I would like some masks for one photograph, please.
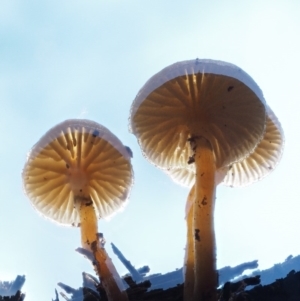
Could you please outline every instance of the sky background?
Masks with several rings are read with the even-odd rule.
[[[58,281],[77,288],[82,284],[81,271],[94,273],[88,261],[74,251],[80,244],[79,229],[59,226],[43,218],[35,212],[23,191],[21,175],[28,151],[47,130],[68,118],[84,118],[93,120],[107,127],[133,150],[134,157],[132,161],[135,174],[135,183],[126,209],[108,221],[99,221],[99,231],[104,233],[107,240],[107,249],[121,275],[127,272],[112,253],[109,242],[113,242],[136,267],[149,265],[152,273],[164,273],[182,267],[186,235],[184,211],[188,189],[177,185],[162,172],[143,158],[135,137],[127,131],[130,106],[138,91],[151,76],[170,64],[187,59],[206,58],[227,61],[237,65],[251,75],[261,88],[268,103],[280,120],[285,133],[286,142],[282,162],[271,175],[257,183],[245,188],[218,187],[215,217],[215,225],[217,244],[217,266],[235,265],[258,258],[260,267],[264,269],[284,260],[289,254],[300,255],[299,183],[300,149],[299,86],[300,54],[300,1],[253,0],[204,1],[150,0],[122,1],[30,0],[26,1],[2,0],[0,6],[0,125],[1,135],[0,158],[0,235],[1,239],[0,258],[0,280],[13,280],[18,273],[27,277],[23,290],[27,295],[26,300],[50,300],[55,297],[54,290]]]

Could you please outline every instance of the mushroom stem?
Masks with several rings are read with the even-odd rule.
[[[98,272],[100,280],[102,284],[107,296],[109,301],[129,301],[125,288],[119,275],[115,268],[111,259],[108,255],[106,251],[103,247],[99,247],[98,241],[92,242],[92,249],[95,259],[96,268]]]
[[[98,227],[97,226],[97,218],[96,216],[94,207],[93,202],[90,197],[76,196],[74,199],[75,206],[80,217],[81,242],[83,248],[87,249],[87,250],[91,251],[91,243],[97,240]]]
[[[103,246],[100,246],[98,239],[98,234],[97,219],[94,207],[93,202],[90,197],[76,196],[74,199],[75,206],[79,214],[80,218],[81,240],[82,247],[88,250],[93,252],[95,260],[95,266],[101,282],[106,292],[109,301],[128,301],[127,295],[125,291],[121,289],[123,285],[122,281],[113,264],[111,260],[105,250]]]
[[[187,300],[192,300],[193,296],[194,286],[194,260],[195,262],[194,254],[194,250],[193,227],[193,209],[195,194],[195,186],[194,184],[190,191],[187,199],[186,208],[186,213],[187,235],[187,242],[185,251],[184,268],[184,300],[189,301]]]
[[[191,139],[191,146],[194,152],[194,156],[196,171],[195,188],[196,196],[194,199],[194,218],[193,225],[194,233],[192,233],[194,241],[195,253],[195,276],[193,301],[217,301],[217,296],[216,291],[218,283],[218,275],[216,270],[215,237],[213,220],[215,200],[215,189],[216,191],[215,174],[216,168],[214,154],[211,146],[208,140],[203,137],[195,137]]]

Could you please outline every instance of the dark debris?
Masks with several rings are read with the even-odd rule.
[[[285,278],[279,279],[273,283],[265,286],[260,285],[260,277],[258,276],[246,278],[237,282],[227,282],[218,292],[219,296],[219,301],[300,301],[300,272],[291,271]],[[148,289],[151,285],[150,281],[146,281],[136,284],[129,275],[124,278],[129,287],[127,290],[128,296],[130,301],[183,301],[183,285],[181,284],[165,290],[161,289],[157,289],[148,291]],[[74,301],[107,301],[106,297],[101,297],[99,289],[102,287],[98,285],[97,290],[84,289],[80,288],[83,292],[83,299],[80,299],[75,295],[65,300]],[[253,289],[246,290],[246,287],[255,285]],[[57,301],[63,301],[61,300],[54,300]]]

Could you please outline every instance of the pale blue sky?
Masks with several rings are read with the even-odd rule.
[[[30,0],[26,1],[2,0],[0,6],[0,127],[1,131],[0,164],[0,198],[1,202],[0,219],[0,280],[12,280],[18,274],[26,274],[27,278],[24,290],[27,294],[26,300],[52,300],[57,282],[61,281],[77,288],[81,283],[81,271],[92,272],[90,264],[73,250],[80,245],[79,229],[60,227],[44,219],[35,212],[23,192],[21,174],[28,151],[48,129],[67,118],[84,118],[91,119],[107,127],[134,151],[133,163],[135,182],[127,208],[109,221],[99,221],[99,227],[108,241],[107,248],[121,274],[126,273],[125,269],[112,254],[109,243],[114,242],[135,266],[149,265],[152,273],[171,271],[182,266],[185,243],[184,207],[188,190],[175,184],[163,173],[143,158],[135,137],[128,132],[128,121],[130,106],[138,91],[151,76],[172,63],[197,57],[224,60],[237,65],[251,75],[261,88],[268,103],[282,123],[286,138],[285,150],[281,163],[271,175],[258,183],[242,189],[218,187],[215,220],[216,227],[218,267],[240,264],[245,261],[259,259],[260,268],[266,268],[290,255],[300,255],[299,232],[300,232],[298,182],[298,170],[300,165],[299,76],[300,2],[271,0],[219,1],[136,0],[86,1]]]

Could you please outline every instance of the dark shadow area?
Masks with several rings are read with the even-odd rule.
[[[25,300],[25,294],[21,293],[21,290],[25,282],[25,278],[24,274],[23,276],[18,275],[14,281],[0,281],[0,300],[21,301]]]
[[[300,255],[295,257],[290,256],[282,263],[276,264],[269,269],[263,270],[258,270],[258,264],[257,260],[244,263],[234,267],[227,266],[219,270],[220,283],[219,296],[219,301],[240,301],[244,300],[255,301],[300,301]],[[127,293],[130,301],[183,301],[183,276],[182,269],[178,269],[174,271],[164,274],[150,274],[150,268],[146,266],[139,268],[135,268],[116,246],[112,245],[114,252],[127,269],[129,273],[122,277],[125,284]],[[82,276],[83,281],[82,287],[75,289],[63,283],[57,283],[61,291],[55,290],[55,298],[51,301],[108,301],[106,294],[98,278],[83,271]],[[0,300],[21,301],[25,300],[25,294],[20,292],[25,281],[25,276],[17,276],[14,281],[0,281]],[[248,270],[254,270],[246,275],[241,275]]]

